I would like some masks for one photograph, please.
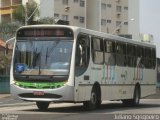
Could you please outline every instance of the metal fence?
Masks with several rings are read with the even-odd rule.
[[[10,77],[5,75],[1,75],[0,78],[0,94],[6,94],[10,93]]]

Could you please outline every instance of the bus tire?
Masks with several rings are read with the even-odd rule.
[[[47,110],[50,103],[49,102],[45,102],[37,101],[36,104],[39,110]]]
[[[134,95],[133,99],[132,106],[138,106],[140,102],[140,88],[137,86],[136,86],[134,91]]]
[[[84,100],[83,105],[85,109],[86,110],[92,110],[96,109],[98,101],[98,96],[95,88],[94,86],[91,92],[91,96],[89,101],[85,101]]]
[[[126,99],[122,100],[124,106],[138,106],[140,102],[140,87],[136,86],[134,91],[133,98],[134,99]]]

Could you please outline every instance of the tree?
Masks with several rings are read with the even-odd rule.
[[[25,7],[23,5],[19,5],[13,12],[13,18],[17,21],[23,24],[25,23]]]
[[[9,50],[8,54],[5,54],[6,47],[5,45],[5,41],[3,41],[0,47],[0,75],[5,75],[9,74],[9,67],[11,62],[12,50],[13,49],[9,48],[8,52]],[[3,40],[7,40],[13,38],[15,35],[16,30],[22,25],[18,23],[0,23],[0,38]]]
[[[4,53],[0,53],[0,70],[3,69],[5,69],[8,64],[9,64],[9,60],[8,56],[4,55]]]
[[[15,36],[15,33],[17,29],[22,25],[18,23],[0,23],[0,38],[4,40],[7,40]]]
[[[28,19],[27,17],[27,22],[30,26],[30,24],[34,24],[36,22],[33,22],[37,20],[36,19],[39,15],[39,11],[37,7],[38,7],[37,3],[33,0],[30,0],[27,4],[26,9],[27,7],[26,11],[27,9],[27,15]]]
[[[30,26],[30,24],[34,24],[35,19],[39,16],[39,11],[37,6],[38,6],[36,2],[33,0],[29,0],[31,1],[27,2],[25,6],[23,5],[18,6],[14,11],[13,14],[14,19],[22,23],[23,24],[25,24],[25,20]]]
[[[56,23],[54,18],[50,17],[46,17],[41,19],[36,23],[39,24],[55,24]]]

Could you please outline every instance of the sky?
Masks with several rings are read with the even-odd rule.
[[[157,57],[160,57],[160,0],[140,0],[140,31],[141,33],[145,33],[152,34],[154,37],[154,43],[156,44],[157,50]]]

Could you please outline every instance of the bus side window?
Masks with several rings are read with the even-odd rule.
[[[105,63],[109,65],[115,65],[115,42],[114,41],[106,40],[105,41],[105,45],[104,43],[105,49]]]
[[[104,50],[103,39],[101,38],[96,37],[92,37],[92,57],[93,63],[97,64],[101,64],[101,66],[104,62],[104,52],[103,54]]]
[[[90,51],[90,46],[89,48],[90,44],[89,37],[88,35],[80,34],[78,37],[77,41],[76,50],[75,64],[76,68],[76,75],[78,76],[82,74],[86,71],[87,68],[89,63]]]
[[[144,55],[145,59],[145,67],[149,69],[153,68],[152,67],[152,58],[151,60],[152,56],[152,52],[151,48],[147,48],[146,46],[145,51],[145,57]]]
[[[127,65],[126,52],[126,43],[118,42],[116,44],[116,64],[119,66],[126,66]]]
[[[136,67],[136,46],[132,44],[127,44],[127,63],[129,67]]]
[[[145,67],[145,63],[144,54],[144,48],[139,46],[137,46],[137,56],[136,63],[136,67],[143,67],[141,68]]]
[[[156,50],[154,49],[152,49],[152,68],[155,69],[156,65]]]

